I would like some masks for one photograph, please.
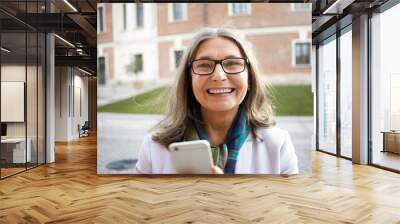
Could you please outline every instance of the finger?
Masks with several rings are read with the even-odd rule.
[[[224,174],[222,170],[223,169],[218,168],[220,167],[214,166],[212,168],[212,173],[215,174]]]

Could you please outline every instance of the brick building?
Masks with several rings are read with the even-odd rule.
[[[224,27],[235,28],[250,44],[255,52],[260,64],[261,71],[266,79],[302,80],[308,82],[311,78],[311,67],[310,63],[311,47],[311,4],[303,4],[229,3],[165,3],[161,4],[143,3],[137,4],[116,3],[112,4],[98,4],[99,21],[98,26],[99,84],[125,82],[137,79],[142,80],[168,80],[173,77],[179,62],[180,57],[196,31],[203,27]]]

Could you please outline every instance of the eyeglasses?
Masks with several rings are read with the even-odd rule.
[[[199,75],[209,75],[213,73],[217,64],[220,64],[224,72],[228,74],[236,74],[240,73],[244,71],[248,63],[248,59],[246,58],[226,58],[228,59],[218,60],[204,59],[200,59],[192,61],[189,65],[189,67],[191,67],[193,73]]]

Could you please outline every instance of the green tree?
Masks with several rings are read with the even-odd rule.
[[[141,54],[135,54],[137,55],[132,55],[132,57],[131,62],[127,65],[126,66],[126,70],[128,73],[132,73],[136,75],[140,72],[143,71],[143,59]]]

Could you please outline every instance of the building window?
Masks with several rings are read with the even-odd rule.
[[[127,13],[126,4],[123,4],[123,10],[122,14],[123,18],[123,30],[126,31],[127,27]]]
[[[175,68],[178,68],[184,52],[183,50],[174,50],[174,54]]]
[[[318,149],[335,154],[336,154],[337,146],[336,136],[337,132],[337,119],[336,110],[337,108],[336,103],[337,99],[336,78],[337,71],[336,70],[336,39],[335,39],[327,43],[321,43],[318,49],[318,91],[317,89],[318,97],[318,120],[317,118],[318,126]]]
[[[99,21],[98,22],[99,26],[99,30],[97,31],[102,32],[104,32],[104,13],[103,8],[104,7],[100,6],[98,8],[97,14],[98,13],[97,17]]]
[[[400,100],[399,102],[398,97],[400,94],[400,74],[390,74],[389,79],[390,86],[389,97],[390,98],[389,103],[389,115],[390,113],[389,120],[389,128],[391,131],[395,131],[399,132],[400,130]],[[400,152],[400,148],[398,151]]]
[[[304,12],[311,12],[312,4],[310,3],[292,3],[291,6],[291,11]]]
[[[187,18],[187,7],[186,3],[170,3],[168,6],[168,10],[169,22],[173,22],[186,20]]]
[[[135,72],[133,73],[138,73],[143,71],[143,58],[142,54],[136,54],[134,55],[135,67]]]
[[[339,109],[340,115],[340,154],[345,157],[352,158],[352,31],[350,30],[340,36],[340,47],[339,55],[340,61],[340,79],[338,80],[340,87],[339,95],[340,99],[340,105]]]
[[[99,57],[98,60],[98,80],[100,85],[102,85],[106,84],[106,72],[105,57]]]
[[[374,30],[371,34],[371,62],[371,77],[369,81],[370,85],[369,110],[371,121],[369,128],[372,138],[372,149],[370,154],[372,164],[374,164],[400,171],[400,134],[400,105],[399,101],[400,89],[400,64],[398,59],[400,34],[396,28],[398,21],[400,21],[400,3],[381,13],[374,14],[371,19],[371,30]],[[363,78],[359,78],[361,83]]]
[[[237,16],[250,15],[251,12],[250,5],[249,3],[229,3],[228,8],[230,17],[231,16]]]
[[[144,12],[143,3],[137,3],[136,6],[136,27],[138,28],[142,28],[144,25]]]
[[[309,42],[298,42],[294,44],[294,65],[297,66],[310,65],[311,49],[311,43]]]
[[[133,73],[138,73],[143,71],[143,58],[142,54],[135,54],[134,56],[135,68],[135,72]]]
[[[182,5],[178,3],[174,3],[172,4],[173,14],[173,20],[176,21],[183,20],[183,5]]]

